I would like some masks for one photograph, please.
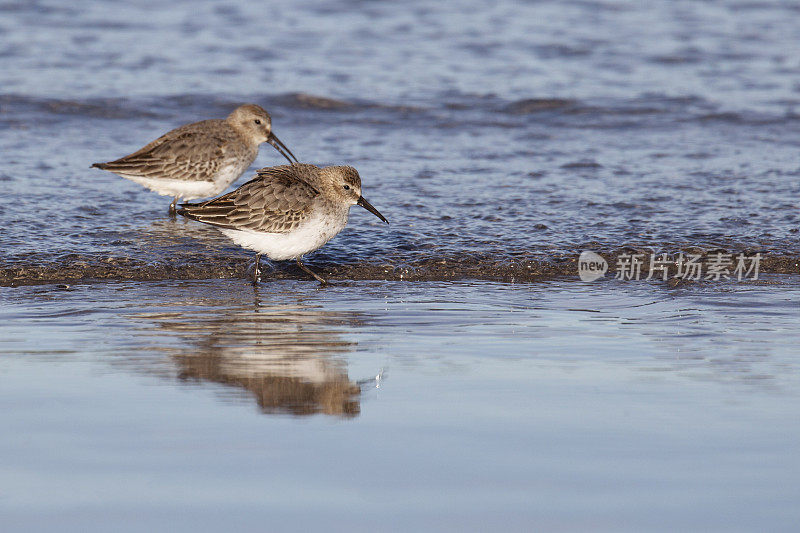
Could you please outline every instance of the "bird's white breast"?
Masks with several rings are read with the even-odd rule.
[[[321,247],[341,231],[346,226],[349,208],[336,213],[318,211],[294,230],[288,233],[269,233],[246,230],[219,229],[226,235],[239,245],[265,255],[272,260],[279,260],[294,259]]]
[[[255,156],[249,159],[231,160],[221,167],[214,177],[214,183],[217,190],[212,195],[218,194],[224,190],[244,173],[249,167],[255,159]]]

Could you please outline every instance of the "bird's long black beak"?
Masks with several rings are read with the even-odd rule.
[[[388,224],[388,220],[375,208],[365,199],[361,196],[357,202],[357,206],[358,205],[364,208],[375,215],[384,222]]]
[[[292,152],[280,141],[274,133],[270,132],[267,142],[273,146],[277,151],[287,159],[290,163],[299,162]]]

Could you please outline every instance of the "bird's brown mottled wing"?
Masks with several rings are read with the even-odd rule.
[[[295,164],[261,169],[255,178],[230,193],[204,203],[192,204],[183,204],[179,213],[192,219],[222,228],[273,233],[289,233],[308,218],[320,193],[310,182],[309,174],[318,172],[319,168],[313,165]]]
[[[122,175],[131,175],[152,178],[183,180],[212,180],[221,167],[237,156],[245,148],[237,138],[235,133],[226,129],[223,121],[209,120],[183,126],[171,131],[137,151],[120,159],[106,163],[98,163],[93,166]]]

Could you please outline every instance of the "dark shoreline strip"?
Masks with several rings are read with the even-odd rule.
[[[335,262],[329,259],[309,257],[309,262],[333,280],[440,281],[468,279],[507,282],[527,282],[558,278],[580,280],[578,274],[578,252],[571,254],[561,254],[544,257],[535,255],[530,258],[498,258],[492,255],[445,256],[406,261],[376,259],[358,262]],[[100,281],[142,281],[246,278],[248,269],[252,266],[252,258],[244,256],[227,257],[223,256],[202,257],[194,261],[141,261],[128,257],[101,257],[90,255],[70,254],[67,260],[22,265],[0,259],[0,286],[13,286]],[[800,253],[788,253],[772,254],[761,250],[760,274],[789,274],[800,275]],[[289,262],[275,263],[273,271],[264,262],[264,279],[307,279],[306,275]],[[614,278],[618,257],[634,252],[624,249],[612,251],[597,251],[610,263],[606,278]],[[677,272],[674,263],[668,266],[669,278]],[[705,253],[705,265],[716,251]],[[647,275],[647,263],[643,269],[642,281]],[[735,255],[739,252],[718,251]]]

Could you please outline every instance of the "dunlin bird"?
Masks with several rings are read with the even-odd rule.
[[[290,162],[297,161],[293,154],[271,131],[271,116],[261,107],[254,104],[245,104],[237,108],[225,119],[206,120],[182,126],[167,133],[132,154],[111,162],[93,164],[92,166],[115,173],[142,185],[160,194],[174,197],[170,207],[170,214],[174,215],[176,203],[180,199],[190,200],[212,196],[220,193],[246,171],[256,158],[260,144],[268,142]]]
[[[388,224],[388,222],[361,194],[361,181],[358,172],[350,166],[333,166],[322,168],[309,164],[293,164],[260,169],[255,178],[233,191],[217,198],[199,204],[182,204],[178,213],[189,218],[215,226],[237,244],[257,252],[253,280],[258,282],[260,257],[264,255],[273,260],[295,259],[299,267],[323,284],[328,282],[301,262],[302,256],[321,247],[342,230],[347,223],[350,206],[360,205]]]

